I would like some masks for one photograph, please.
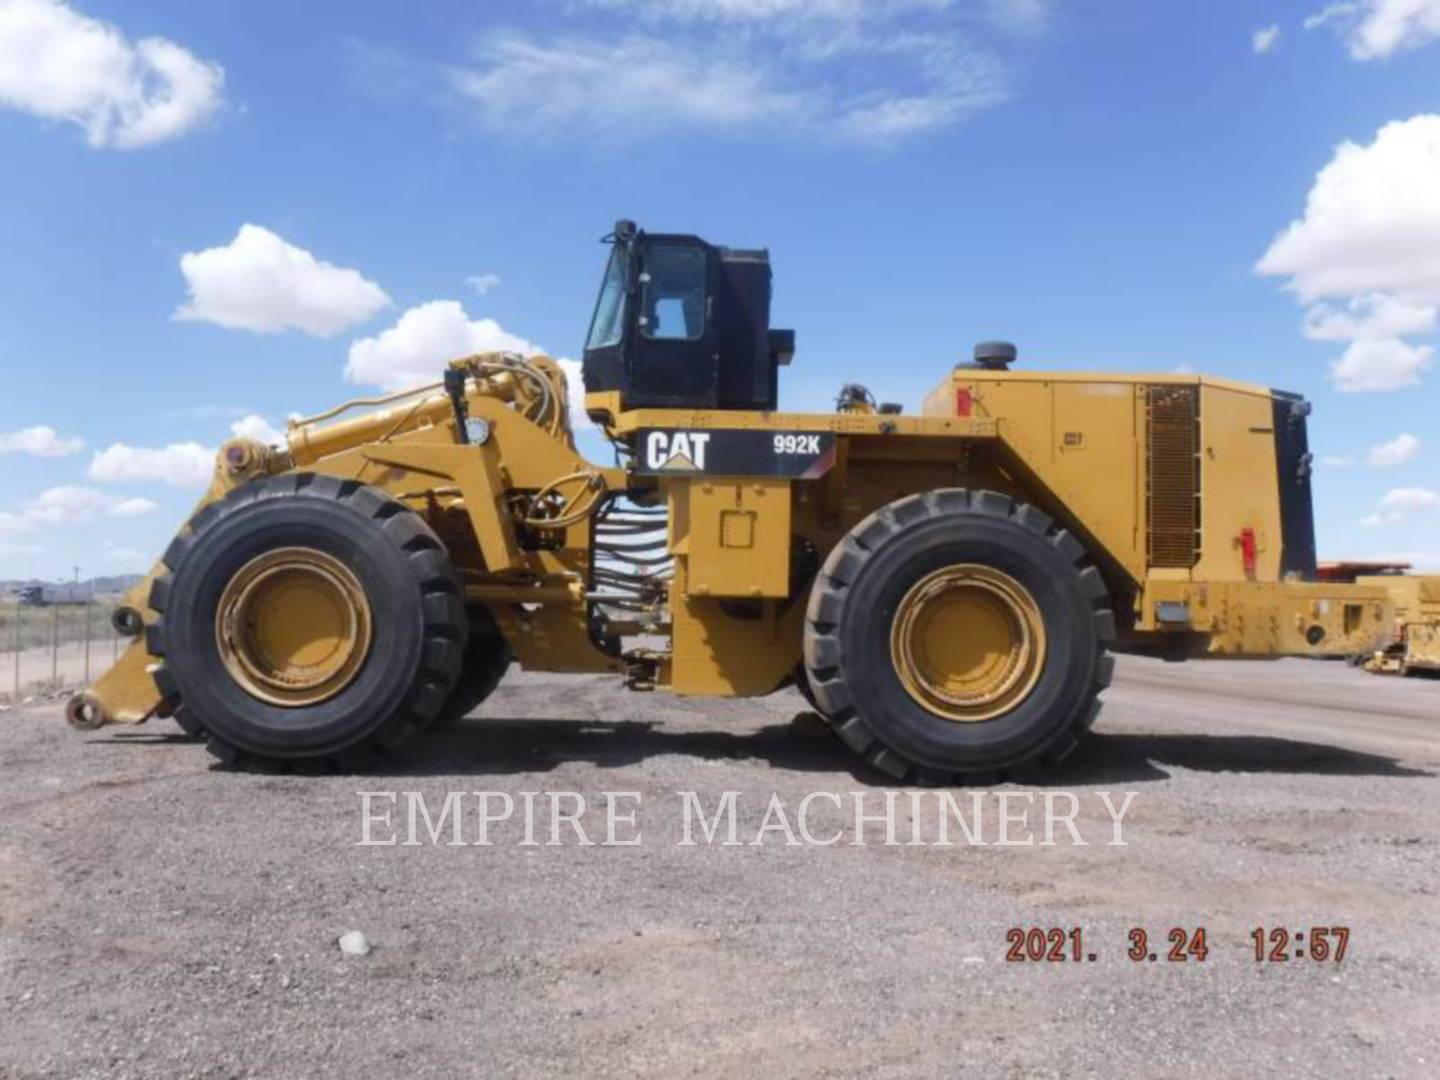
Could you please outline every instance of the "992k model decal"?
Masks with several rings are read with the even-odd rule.
[[[816,478],[828,471],[834,460],[834,432],[812,432],[723,429],[702,430],[646,428],[637,430],[635,471],[642,475],[702,474],[736,476],[765,476],[799,478]]]

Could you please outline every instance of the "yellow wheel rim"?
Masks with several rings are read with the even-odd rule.
[[[891,629],[892,662],[905,690],[924,708],[952,722],[979,722],[1001,716],[1021,703],[1033,689],[1045,664],[1046,640],[1041,613],[1030,592],[1007,574],[979,564],[957,564],[931,573],[915,584],[900,602]]]
[[[268,552],[250,561],[225,585],[216,614],[216,632],[220,655],[230,674],[254,697],[277,705],[296,707],[314,704],[334,696],[351,683],[367,657],[372,635],[371,611],[361,583],[343,563],[324,552],[304,547],[288,547]]]

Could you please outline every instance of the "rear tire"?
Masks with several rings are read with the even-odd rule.
[[[819,712],[820,708],[810,683],[807,671],[803,661],[795,668],[793,679],[795,687],[810,709]]]
[[[841,738],[875,767],[897,779],[986,782],[1065,757],[1098,713],[1098,694],[1110,681],[1114,661],[1104,653],[1115,632],[1107,587],[1082,545],[1041,511],[995,492],[945,489],[899,499],[864,519],[831,551],[812,590],[805,625],[804,661],[815,701]],[[978,653],[982,673],[995,688],[993,704],[965,713],[964,692],[955,689],[955,706],[942,699],[962,673],[935,672],[929,661],[916,665],[898,645],[915,597],[934,578],[958,574],[997,584],[997,594],[1013,595],[1019,646],[979,650],[971,642],[974,620],[940,624],[930,640],[948,657]]]
[[[437,717],[457,682],[468,629],[458,581],[441,543],[424,521],[404,504],[361,482],[308,473],[290,473],[249,483],[199,511],[162,557],[169,574],[155,580],[148,604],[161,616],[147,629],[147,649],[160,660],[153,679],[183,730],[206,740],[208,749],[225,763],[294,763],[305,768],[358,768],[395,747]],[[272,695],[263,680],[270,670],[253,679],[239,663],[225,616],[227,598],[255,567],[284,552],[299,552],[348,582],[357,611],[363,611],[364,631],[343,663],[333,663],[334,679],[311,695],[291,694],[278,682]],[[307,616],[317,605],[304,594],[309,578],[298,586],[269,586],[292,607],[278,609]],[[306,640],[282,620],[265,626],[274,637]],[[265,660],[263,632],[251,629],[244,641],[262,641],[258,654]]]

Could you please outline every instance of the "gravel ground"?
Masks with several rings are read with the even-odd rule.
[[[512,675],[482,711],[449,732],[416,741],[383,772],[359,778],[224,773],[168,723],[76,736],[52,704],[0,715],[0,1076],[436,1076],[478,1075],[1057,1076],[1435,1076],[1440,1058],[1440,682],[1375,678],[1333,663],[1169,664],[1124,657],[1095,736],[1044,784],[981,792],[983,845],[939,846],[938,792],[896,794],[897,846],[886,846],[884,822],[853,830],[853,791],[878,815],[891,788],[859,767],[790,692],[747,703],[628,694],[605,679]],[[639,846],[580,846],[571,826],[549,847],[550,815],[538,813],[534,847],[515,818],[492,826],[492,846],[478,846],[476,801],[466,802],[461,846],[422,844],[362,847],[361,790],[399,792],[391,822],[404,840],[404,792],[420,792],[437,816],[447,792],[526,792],[580,792],[590,805],[581,827],[604,840],[604,792],[628,791]],[[1349,926],[1344,962],[1253,960],[1252,929]],[[1006,963],[1008,929],[1079,926],[1089,961]],[[1044,795],[1075,794],[1082,847],[1059,825],[1055,845],[996,846],[1001,793],[1026,822],[1007,835],[1041,839]],[[735,791],[738,845],[684,844],[681,791],[694,791],[708,813]],[[775,795],[792,826],[809,792],[809,829],[835,846],[788,846],[778,824],[752,845]],[[1207,960],[1168,961],[1169,928],[1206,928]],[[1097,792],[1136,793],[1122,823],[1124,847]],[[1148,929],[1157,961],[1127,959],[1130,929]],[[341,955],[336,938],[357,929],[374,948],[363,958]],[[371,839],[387,839],[383,798],[374,797]]]

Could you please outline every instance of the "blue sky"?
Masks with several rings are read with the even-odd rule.
[[[191,3],[184,0],[0,0],[0,578],[143,571],[193,503],[206,456],[238,424],[249,431],[429,372],[444,351],[499,343],[576,356],[602,268],[598,238],[618,216],[728,244],[769,246],[776,271],[775,322],[798,329],[798,353],[782,384],[782,406],[826,410],[841,382],[857,380],[911,408],[977,338],[1011,338],[1027,367],[1207,372],[1300,391],[1312,399],[1321,557],[1405,556],[1440,566],[1439,372],[1433,367],[1440,262],[1440,0],[1166,3],[1113,0],[538,0],[534,3]]]

